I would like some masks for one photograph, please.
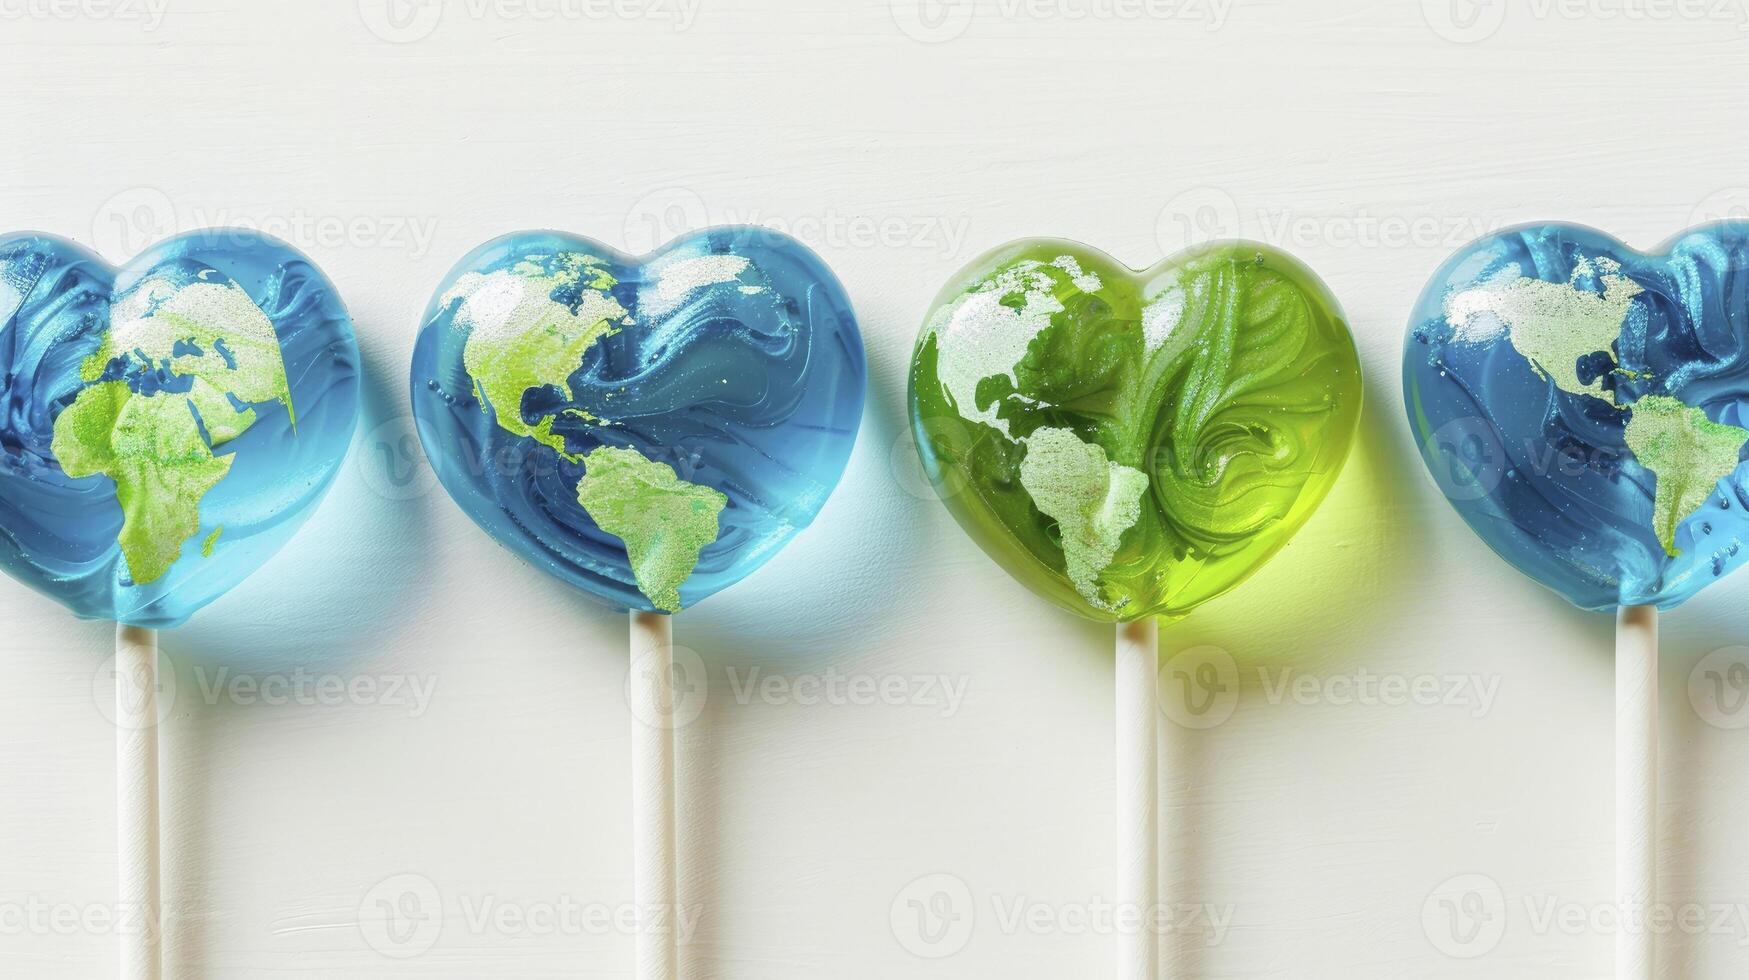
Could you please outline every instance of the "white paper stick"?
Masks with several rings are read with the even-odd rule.
[[[1616,977],[1620,980],[1653,980],[1655,965],[1654,933],[1648,928],[1653,904],[1657,901],[1658,701],[1658,618],[1655,606],[1619,608],[1616,641],[1616,889],[1623,922],[1616,939]]]
[[[124,980],[161,980],[160,861],[158,772],[157,637],[153,630],[117,624],[115,669],[116,697],[117,827],[120,913],[120,977]]]
[[[1158,898],[1157,756],[1156,735],[1158,710],[1157,681],[1158,623],[1151,618],[1118,626],[1116,640],[1116,793],[1117,904],[1134,929],[1120,928],[1117,934],[1118,980],[1157,980],[1159,935],[1148,925]]]
[[[636,936],[636,980],[676,980],[678,971],[674,926],[677,909],[676,810],[675,756],[673,722],[674,696],[671,618],[666,615],[635,611],[631,613],[631,663],[629,693],[634,711],[632,742],[634,900],[642,917]]]

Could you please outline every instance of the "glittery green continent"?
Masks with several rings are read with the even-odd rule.
[[[1667,554],[1678,555],[1674,536],[1682,521],[1701,507],[1717,489],[1720,481],[1730,476],[1739,464],[1739,452],[1749,440],[1749,430],[1711,421],[1702,410],[1666,396],[1648,395],[1633,403],[1624,438],[1637,460],[1656,475],[1653,527]]]
[[[920,339],[911,370],[911,416],[925,465],[949,509],[984,549],[1033,590],[1082,615],[1107,621],[1181,615],[1242,582],[1302,525],[1331,486],[1352,441],[1362,398],[1358,357],[1336,303],[1316,276],[1286,254],[1249,242],[1209,246],[1137,274],[1085,245],[1035,240],[1008,246],[977,261],[938,301]]]
[[[680,480],[672,468],[628,448],[602,446],[584,456],[585,474],[577,486],[578,501],[601,529],[625,542],[630,565],[640,589],[656,608],[675,613],[682,607],[678,587],[690,576],[704,547],[716,539],[719,532],[718,517],[727,503],[727,496],[714,489]]]
[[[1561,390],[1614,401],[1601,376],[1588,383],[1579,380],[1578,361],[1592,352],[1611,352],[1636,297],[1644,291],[1635,281],[1620,274],[1620,264],[1605,258],[1595,264],[1582,258],[1576,265],[1573,283],[1556,283],[1519,276],[1504,282],[1458,293],[1448,301],[1448,320],[1461,334],[1487,329],[1488,315],[1508,327],[1510,343],[1539,372],[1551,378]],[[1579,279],[1591,277],[1601,268],[1601,293],[1577,286]]]
[[[1446,302],[1447,321],[1458,336],[1471,336],[1489,329],[1505,329],[1514,348],[1560,390],[1617,404],[1615,394],[1605,386],[1605,375],[1584,383],[1577,372],[1580,360],[1600,353],[1616,360],[1616,347],[1635,299],[1644,289],[1622,273],[1620,263],[1605,257],[1579,259],[1568,283],[1554,283],[1515,275],[1452,295]],[[1735,472],[1741,449],[1749,440],[1749,430],[1711,421],[1702,409],[1664,395],[1646,395],[1626,406],[1625,442],[1639,463],[1655,474],[1652,527],[1667,555],[1676,556],[1675,535],[1683,520],[1701,507],[1723,479]],[[1632,377],[1617,361],[1616,374]],[[1587,285],[1595,278],[1598,288]]]
[[[628,313],[608,292],[617,283],[601,258],[580,253],[565,253],[554,256],[530,257],[512,268],[483,275],[471,273],[460,279],[442,302],[461,301],[454,319],[457,327],[468,331],[462,363],[475,385],[483,409],[492,408],[496,425],[515,436],[531,438],[574,461],[578,458],[567,450],[562,436],[553,431],[553,416],[542,416],[531,424],[523,419],[522,400],[529,391],[551,385],[573,397],[567,378],[581,365],[585,352],[600,339],[614,332]],[[569,292],[577,296],[574,307],[553,298]]]
[[[180,556],[184,544],[201,530],[200,503],[230,470],[234,457],[213,452],[251,428],[258,416],[251,404],[280,402],[292,416],[291,396],[274,326],[235,283],[199,282],[178,287],[163,281],[148,281],[117,304],[100,348],[81,365],[82,378],[89,383],[55,419],[51,449],[65,472],[75,478],[104,475],[114,480],[124,521],[117,540],[133,582],[144,585],[162,577]],[[136,392],[127,380],[100,380],[118,356],[129,373],[166,367],[172,376],[191,379],[189,391]],[[219,532],[214,528],[201,549],[209,557]]]

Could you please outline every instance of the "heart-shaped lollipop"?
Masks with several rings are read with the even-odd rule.
[[[412,359],[412,395],[421,439],[443,485],[477,523],[524,558],[617,607],[672,613],[733,584],[757,568],[814,518],[844,470],[857,432],[865,387],[864,354],[850,304],[836,278],[809,249],[789,237],[758,228],[723,228],[684,236],[646,258],[631,258],[590,239],[555,233],[516,233],[487,244],[463,259],[445,280],[429,310]]]
[[[1615,935],[1617,977],[1646,977],[1654,974],[1656,932],[1639,916],[1656,905],[1658,890],[1658,609],[1675,607],[1749,559],[1749,465],[1749,224],[1729,223],[1691,231],[1652,254],[1641,254],[1602,232],[1567,224],[1529,226],[1488,236],[1459,251],[1435,274],[1413,314],[1404,354],[1404,387],[1409,416],[1426,462],[1455,508],[1488,545],[1532,578],[1586,609],[1616,609],[1616,892],[1629,919]]]
[[[673,914],[677,900],[673,659],[670,615],[749,575],[814,518],[844,470],[857,432],[865,389],[865,354],[843,287],[814,253],[789,237],[756,228],[721,228],[685,236],[646,258],[631,258],[589,239],[554,233],[517,233],[489,243],[463,259],[442,284],[416,344],[412,369],[413,404],[421,440],[443,485],[479,525],[524,558],[612,605],[633,610],[627,696],[637,717],[632,740],[634,894],[639,907]],[[638,977],[675,977],[676,948],[668,932],[640,928],[636,948]]]
[[[1405,398],[1425,459],[1463,519],[1503,558],[1583,608],[1678,605],[1749,558],[1749,311],[1749,224],[1729,223],[1689,232],[1653,254],[1641,254],[1602,232],[1567,224],[1530,226],[1489,236],[1459,251],[1435,274],[1414,312],[1404,356]]]
[[[999,248],[972,263],[941,294],[923,329],[911,369],[911,418],[925,465],[950,511],[986,552],[1030,588],[1070,611],[1109,622],[1180,616],[1235,586],[1279,549],[1311,514],[1335,480],[1352,442],[1363,398],[1357,352],[1338,305],[1318,277],[1290,255],[1243,241],[1200,247],[1137,273],[1097,250],[1062,240],[1027,240]]]
[[[1203,246],[1137,273],[1083,244],[1041,239],[1011,243],[976,260],[944,289],[924,326],[911,367],[912,425],[927,472],[953,515],[987,553],[1023,583],[1060,606],[1090,618],[1116,622],[1117,906],[1144,910],[1157,907],[1157,618],[1177,618],[1237,585],[1287,542],[1330,489],[1352,442],[1362,403],[1361,372],[1351,335],[1334,298],[1311,271],[1283,252],[1243,241]],[[1117,936],[1119,977],[1154,977],[1158,971],[1158,935],[1144,928]]]
[[[308,260],[287,245],[250,231],[200,231],[163,242],[117,271],[78,246],[46,235],[21,233],[0,240],[0,567],[84,616],[148,627],[172,627],[241,581],[279,548],[317,504],[343,460],[357,420],[359,358],[349,317],[332,285]]]

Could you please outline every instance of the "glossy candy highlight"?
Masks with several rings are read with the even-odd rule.
[[[1299,530],[1333,484],[1353,439],[1363,398],[1356,350],[1338,304],[1314,273],[1284,253],[1254,243],[1228,242],[1194,249],[1142,271],[1130,270],[1096,249],[1066,241],[1038,239],[1011,243],[972,262],[940,295],[923,329],[912,363],[910,399],[913,428],[926,471],[955,518],[991,557],[1032,590],[1071,611],[1103,622],[1181,616],[1242,582]]]
[[[241,581],[277,550],[319,502],[345,456],[357,419],[359,358],[350,320],[332,284],[305,257],[284,244],[255,232],[207,229],[162,242],[117,271],[83,248],[51,236],[27,233],[0,237],[0,568],[86,617],[149,627],[173,627]]]
[[[1620,605],[1677,606],[1749,558],[1749,289],[1749,224],[1732,222],[1694,230],[1646,255],[1603,233],[1569,223],[1528,226],[1486,237],[1460,250],[1434,275],[1414,311],[1404,354],[1405,399],[1424,459],[1451,503],[1489,546],[1519,569],[1583,608],[1603,610]]]
[[[548,232],[515,233],[482,246],[460,262],[439,288],[416,344],[410,382],[419,435],[443,485],[477,523],[520,556],[614,607],[673,613],[733,584],[759,567],[814,518],[845,469],[861,417],[866,373],[860,334],[843,288],[817,255],[792,238],[759,228],[718,228],[684,236],[645,258],[632,258],[587,238]]]

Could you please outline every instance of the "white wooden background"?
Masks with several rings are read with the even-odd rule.
[[[1405,318],[1427,275],[1454,246],[1502,223],[1552,217],[1592,222],[1647,247],[1694,221],[1749,206],[1749,12],[1740,0],[797,0],[0,0],[0,227],[57,231],[123,260],[160,235],[209,223],[263,226],[309,251],[344,290],[366,358],[366,419],[345,475],[301,534],[251,580],[162,641],[176,674],[164,735],[171,975],[185,978],[631,976],[625,620],[570,593],[487,540],[432,483],[407,425],[407,359],[427,296],[455,258],[497,233],[550,225],[640,250],[689,225],[754,220],[791,230],[818,248],[847,284],[863,320],[872,377],[866,422],[849,474],[816,525],[760,574],[681,617],[676,638],[698,656],[684,735],[684,901],[700,916],[683,956],[694,979],[1101,977],[1113,945],[1100,905],[1112,873],[1110,631],[1046,608],[987,561],[922,487],[905,434],[904,377],[917,325],[941,281],[982,250],[1021,235],[1067,235],[1143,265],[1197,237],[1242,234],[1291,248],[1325,275],[1351,314],[1369,376],[1363,438],[1336,491],[1292,547],[1244,588],[1162,634],[1169,678],[1209,663],[1230,691],[1164,729],[1165,899],[1184,906],[1165,977],[1309,980],[1600,978],[1610,970],[1610,621],[1569,609],[1494,559],[1439,498],[1408,438],[1397,379]],[[105,660],[111,632],[7,582],[0,598],[0,975],[99,978],[112,970],[113,768]],[[1734,980],[1749,972],[1749,725],[1744,574],[1666,619],[1663,887],[1683,926],[1665,941],[1668,977]]]

